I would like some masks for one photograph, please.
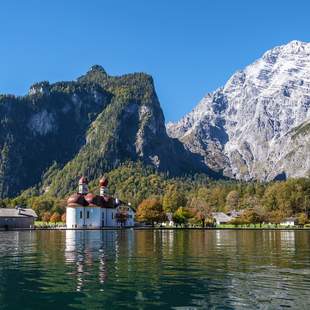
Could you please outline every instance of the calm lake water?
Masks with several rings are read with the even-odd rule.
[[[254,231],[214,230],[210,231],[194,230],[134,230],[112,231],[44,231],[22,232],[0,232],[0,309],[210,309],[282,309],[286,308],[301,309],[310,309],[310,231]]]

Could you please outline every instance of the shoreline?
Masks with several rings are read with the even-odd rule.
[[[0,229],[0,234],[1,232],[20,231],[102,231],[113,230],[117,231],[130,230],[203,230],[207,231],[216,230],[233,230],[256,231],[310,231],[310,227],[303,228],[293,227],[266,228],[262,228],[256,227],[258,228],[251,227],[247,228],[237,227],[210,227],[206,228],[198,227],[178,227],[180,228],[172,227],[115,227],[93,228],[76,228],[54,227],[56,228],[50,227],[45,228],[18,228],[6,230],[4,229]]]

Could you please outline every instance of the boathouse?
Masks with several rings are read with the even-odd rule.
[[[27,208],[23,208],[18,207],[14,208],[0,208],[0,229],[9,230],[9,229],[28,228],[32,228],[37,217],[37,215],[34,210]]]

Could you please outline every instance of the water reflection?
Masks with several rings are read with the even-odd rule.
[[[295,241],[295,232],[293,231],[285,231],[285,230],[280,232],[281,243],[281,247],[287,250],[295,251],[295,246],[296,248]]]
[[[71,265],[75,267],[73,271],[69,275],[75,276],[76,284],[76,291],[80,292],[83,290],[85,282],[87,283],[86,277],[90,274],[97,274],[98,283],[103,284],[106,282],[108,275],[107,262],[106,262],[108,255],[108,248],[113,249],[114,254],[113,255],[115,263],[117,262],[119,248],[118,244],[117,231],[111,231],[107,233],[103,233],[100,231],[77,231],[69,230],[65,232],[65,258],[66,264]]]
[[[105,284],[108,280],[108,272],[112,272],[111,281],[130,284],[131,288],[136,286],[132,281],[131,276],[141,283],[149,282],[150,288],[153,288],[153,298],[149,300],[147,288],[136,290],[135,300],[143,302],[156,300],[162,302],[165,291],[173,288],[180,287],[180,294],[174,293],[177,303],[184,300],[185,295],[191,296],[189,304],[201,306],[225,300],[226,306],[236,307],[251,306],[255,308],[261,303],[273,304],[275,300],[284,300],[288,307],[292,305],[290,301],[294,301],[285,289],[285,281],[291,281],[290,276],[280,277],[278,267],[288,268],[294,262],[288,252],[295,252],[296,244],[295,239],[296,231],[265,231],[261,232],[235,231],[190,232],[186,231],[162,230],[164,231],[146,231],[116,232],[103,234],[99,232],[67,232],[66,240],[68,244],[66,252],[80,255],[80,259],[69,257],[68,262],[79,263],[81,268],[76,275],[87,274],[83,267],[92,252],[92,259],[99,262],[99,284]],[[271,296],[270,287],[276,288]],[[78,277],[78,284],[83,283],[82,279]],[[77,290],[81,290],[83,285],[78,285]],[[204,294],[198,294],[203,288]],[[84,247],[77,248],[77,244]]]
[[[248,231],[154,230],[134,230],[112,231],[79,231],[7,232],[0,235],[0,309],[20,309],[19,300],[24,300],[23,309],[40,309],[43,303],[45,309],[53,309],[57,306],[62,309],[112,309],[150,309],[154,308],[197,309],[204,308],[248,309],[265,308],[269,309],[285,307],[306,308],[310,305],[310,298],[307,293],[310,286],[310,233],[302,231]],[[32,299],[27,298],[31,293]]]

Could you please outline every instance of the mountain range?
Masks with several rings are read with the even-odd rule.
[[[292,177],[310,176],[310,44],[298,41],[292,41],[285,45],[276,47],[268,51],[260,58],[243,70],[236,72],[227,82],[225,86],[205,96],[193,110],[176,123],[167,123],[167,130],[170,137],[177,138],[185,145],[187,149],[204,157],[204,163],[216,171],[220,171],[225,175],[234,179],[267,181]]]
[[[223,87],[205,96],[194,110],[177,122],[165,124],[165,119],[156,94],[152,77],[142,72],[120,76],[110,76],[100,65],[95,65],[84,75],[73,81],[50,84],[46,81],[32,85],[26,96],[0,95],[0,197],[12,197],[29,188],[36,188],[42,193],[48,192],[57,196],[63,196],[75,188],[77,178],[82,174],[94,179],[128,161],[139,161],[171,176],[198,173],[205,173],[213,178],[223,177],[244,180],[258,180],[265,181],[310,175],[310,47],[309,43],[294,41],[267,51],[262,57],[241,71],[236,72]]]

